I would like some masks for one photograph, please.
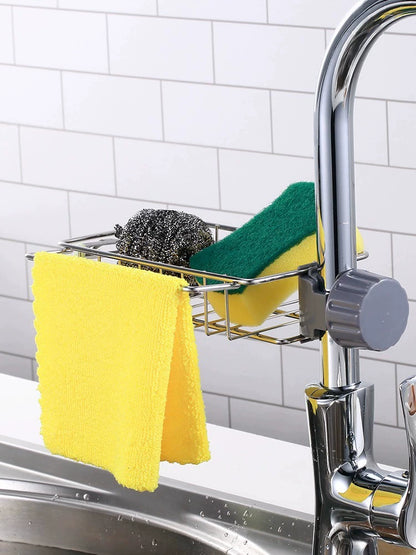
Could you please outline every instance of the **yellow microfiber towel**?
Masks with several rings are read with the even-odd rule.
[[[33,291],[41,410],[41,430],[46,446],[52,453],[68,457],[109,470],[121,485],[140,491],[157,489],[160,461],[196,464],[210,459],[189,295],[182,290],[185,280],[138,269],[59,254],[42,252],[35,255]]]

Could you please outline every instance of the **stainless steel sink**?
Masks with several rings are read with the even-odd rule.
[[[312,524],[310,516],[221,494],[212,490],[204,490],[175,481],[161,480],[161,484],[155,493],[139,493],[119,486],[108,472],[62,458],[52,456],[40,447],[1,438],[0,445],[0,554],[41,555],[83,554],[120,555],[156,553],[173,555],[186,554],[211,555],[223,553],[231,554],[306,554],[311,552]]]
[[[163,479],[155,493],[140,493],[119,486],[108,472],[63,458],[50,455],[42,447],[0,437],[0,555],[74,555],[78,554],[123,555],[152,553],[174,555],[265,555],[310,554],[313,533],[312,516],[193,486],[176,481]],[[414,551],[379,542],[379,555],[408,555]]]

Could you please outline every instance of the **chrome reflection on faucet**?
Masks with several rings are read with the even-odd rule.
[[[325,330],[321,330],[322,384],[307,386],[306,395],[315,476],[316,514],[313,555],[326,553],[348,555],[377,554],[377,539],[416,548],[416,494],[413,490],[415,485],[416,415],[416,377],[401,383],[400,390],[409,447],[409,470],[390,473],[378,467],[373,456],[373,386],[360,382],[358,347],[382,351],[396,342],[404,330],[408,316],[407,299],[395,280],[356,270],[354,165],[353,152],[353,106],[356,83],[364,59],[374,41],[389,25],[406,16],[416,14],[416,1],[367,0],[354,8],[338,29],[326,54],[317,88],[315,119],[315,144],[318,242],[321,294],[326,296]],[[375,338],[374,329],[386,339],[379,344]],[[350,301],[357,291],[359,300],[355,303]],[[396,328],[389,338],[391,327]]]

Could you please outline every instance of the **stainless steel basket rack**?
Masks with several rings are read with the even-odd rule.
[[[54,251],[66,255],[75,255],[89,258],[104,262],[121,264],[127,262],[142,269],[162,272],[167,271],[172,274],[185,279],[192,276],[202,281],[202,285],[189,285],[183,288],[190,294],[194,327],[203,331],[209,336],[219,334],[225,335],[230,341],[244,337],[278,345],[286,345],[300,341],[304,342],[309,340],[299,333],[299,304],[297,299],[290,299],[281,305],[258,327],[246,327],[235,325],[230,321],[229,300],[229,291],[245,286],[253,287],[279,280],[296,277],[306,273],[312,265],[282,273],[269,275],[251,279],[208,272],[148,260],[119,253],[116,249],[117,239],[112,231],[107,231],[65,240],[58,243],[60,248]],[[209,304],[208,293],[224,291],[225,318],[220,318]],[[214,240],[218,241],[220,234],[229,233],[235,231],[236,227],[207,223],[213,231]],[[359,255],[359,259],[367,258],[368,254],[364,252]],[[34,253],[25,255],[30,260],[34,260]]]

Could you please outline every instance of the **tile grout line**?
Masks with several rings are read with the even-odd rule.
[[[19,158],[19,166],[20,178],[20,182],[23,183],[23,169],[22,154],[21,135],[21,125],[17,125],[18,144]]]
[[[225,151],[229,151],[264,155],[279,156],[298,159],[313,160],[312,156],[275,152],[273,153],[268,150],[261,150],[247,149],[235,147],[229,147],[221,145],[194,143],[181,141],[157,139],[150,137],[135,137],[127,135],[115,135],[110,132],[104,133],[64,127],[50,127],[26,124],[20,124],[26,128],[43,130],[48,131],[58,131],[71,133],[75,134],[93,136],[98,138],[101,137],[124,139],[132,141],[159,143],[164,143],[168,144],[209,149],[220,149]],[[19,125],[20,122],[0,121],[0,125]],[[358,163],[362,165],[368,165],[378,167],[388,167],[371,163]],[[416,170],[416,168],[407,168],[393,167],[397,169],[405,169]]]
[[[26,260],[25,263],[25,270],[26,284],[26,288],[27,300],[31,300],[30,296],[30,292],[29,275],[29,263],[28,265]],[[28,251],[28,244],[26,241],[24,244],[25,253],[29,252]]]
[[[271,153],[274,153],[274,135],[273,130],[274,132],[273,119],[273,111],[272,96],[272,92],[273,91],[269,90],[269,100],[270,120],[270,124],[271,144]]]
[[[393,278],[395,277],[394,264],[394,246],[393,233],[390,233],[390,242],[391,260],[391,274]]]
[[[30,298],[24,297],[19,297],[11,295],[6,295],[8,294],[1,293],[0,296],[0,298],[3,298],[11,300],[20,301],[25,302],[32,303],[32,301]]]
[[[220,157],[219,148],[216,149],[217,153],[217,170],[218,190],[218,198],[219,210],[222,210],[222,205],[221,186],[221,181],[220,162]]]
[[[5,355],[12,356],[25,359],[33,360],[33,358],[32,356],[19,354],[13,353],[6,351],[1,350],[0,353],[1,354]]]
[[[396,393],[395,397],[396,405],[396,424],[398,428],[399,426],[399,405],[397,401],[397,392],[399,391],[398,388],[398,372],[397,363],[394,364],[395,370],[395,389]]]
[[[16,46],[15,33],[14,14],[14,8],[15,7],[11,6],[10,16],[11,18],[11,22],[12,42],[12,52],[13,64],[16,65]]]
[[[232,428],[232,423],[231,406],[231,397],[229,396],[227,396],[228,402],[228,420],[229,428]]]
[[[194,143],[181,141],[156,139],[149,137],[136,137],[125,135],[112,135],[110,132],[106,133],[63,127],[50,127],[38,125],[24,124],[14,121],[0,121],[0,125],[19,125],[25,128],[36,129],[50,131],[58,131],[71,133],[75,134],[99,137],[112,137],[134,141],[161,143],[211,149],[218,149],[226,151],[273,156],[278,157],[283,157],[307,160],[313,160],[314,156],[309,156],[284,152],[271,152],[267,150],[259,150],[236,147],[230,147],[221,145]],[[356,166],[365,166],[377,168],[388,168],[400,170],[416,171],[416,167],[380,164],[372,162],[355,161]],[[63,117],[65,117],[64,110],[63,111]]]
[[[159,10],[159,0],[155,0],[156,6],[156,14],[159,18],[160,15]]]
[[[160,97],[160,102],[161,116],[161,120],[162,140],[159,142],[166,142],[165,137],[165,124],[164,111],[163,90],[163,81],[161,80],[159,81]]]
[[[117,177],[116,155],[115,139],[116,138],[112,137],[112,142],[113,162],[113,172],[114,182],[115,196],[118,197]]]
[[[266,20],[267,24],[270,24],[269,11],[269,0],[265,0],[266,16]]]
[[[177,201],[169,201],[167,204],[165,201],[153,200],[146,198],[140,198],[124,196],[120,198],[118,195],[118,199],[131,201],[146,202],[150,204],[163,205],[181,206],[215,212],[221,211],[229,214],[245,216],[251,216],[255,214],[252,212],[238,211],[225,208],[218,209],[218,207],[195,205],[189,205],[185,203]],[[3,182],[22,187],[31,187],[43,190],[49,190],[57,192],[65,192],[82,195],[86,195],[107,198],[115,198],[115,196],[111,194],[72,189],[65,189],[51,186],[25,182],[21,181],[3,180],[0,179],[0,183]],[[412,233],[386,229],[382,229],[364,226],[359,226],[361,229],[375,232],[392,234],[401,236],[416,237],[416,233]],[[15,240],[4,237],[3,240]]]
[[[255,20],[248,21],[231,19],[212,19],[208,20],[203,17],[192,17],[180,15],[163,15],[159,13],[138,13],[126,11],[125,12],[106,10],[93,10],[89,9],[85,10],[74,8],[64,8],[59,5],[59,0],[55,6],[30,6],[23,4],[12,4],[4,3],[0,5],[12,7],[19,7],[27,9],[47,10],[52,11],[59,9],[63,12],[73,12],[81,14],[89,14],[93,15],[106,13],[112,15],[133,16],[139,18],[161,18],[171,20],[202,21],[212,21],[234,25],[235,24],[258,26],[265,26],[269,25],[280,28],[300,29],[335,31],[334,27],[299,24],[267,22]],[[395,32],[390,30],[386,32],[391,35],[410,37],[415,37],[416,33],[412,32]],[[157,12],[159,11],[158,0],[156,0]]]
[[[61,71],[88,76],[119,77],[117,78],[157,81],[162,80],[168,82],[179,83],[187,85],[197,85],[216,86],[261,91],[266,91],[271,90],[301,94],[313,95],[316,93],[312,90],[298,90],[275,87],[270,87],[270,85],[249,85],[221,82],[213,83],[211,79],[205,80],[201,79],[197,81],[190,79],[176,79],[165,77],[161,77],[160,75],[154,76],[139,75],[126,73],[108,73],[100,71],[89,70],[70,68],[55,66],[47,66],[28,64],[16,64],[5,62],[0,62],[0,67],[17,67],[21,69],[36,69],[46,71]],[[416,101],[402,101],[407,102],[416,103]],[[357,97],[360,98],[368,98],[366,97]],[[382,99],[374,99],[375,100],[384,100]]]
[[[282,402],[282,406],[285,406],[285,402],[284,385],[284,379],[283,354],[283,350],[281,345],[280,348],[280,355],[281,375],[281,388]]]
[[[129,79],[157,81],[163,80],[167,82],[180,83],[186,85],[204,85],[212,87],[214,86],[241,89],[245,90],[266,91],[272,91],[307,95],[314,96],[315,90],[300,90],[287,88],[275,87],[268,85],[245,85],[241,83],[213,82],[210,80],[201,80],[197,81],[180,79],[173,79],[165,77],[126,74],[108,73],[98,71],[46,66],[25,64],[15,64],[4,62],[0,62],[0,67],[15,67],[23,69],[36,69],[46,71],[60,71],[70,73],[79,74],[87,76],[94,76],[115,77]],[[387,98],[362,95],[358,95],[356,99],[380,101],[385,101],[404,104],[411,104],[416,105],[416,100],[408,100],[393,98]]]
[[[48,248],[52,248],[52,246],[53,245],[40,242],[32,241],[27,241],[23,240],[15,239],[4,237],[0,237],[0,240],[5,241],[7,241],[20,244],[24,246],[27,242],[28,246],[30,244],[35,244]]]
[[[385,106],[386,126],[386,131],[387,137],[386,135],[387,151],[387,165],[390,166],[390,143],[389,122],[389,107],[388,109],[389,101],[385,99]]]
[[[211,23],[211,44],[212,62],[213,82],[215,85],[216,81],[215,58],[214,33],[214,24],[212,20]]]
[[[64,92],[63,77],[63,73],[64,72],[60,71],[60,79],[61,99],[61,104],[62,118],[62,122],[63,130],[66,130],[65,116],[64,101]]]
[[[214,391],[209,391],[204,389],[204,393],[221,397],[229,398],[230,400],[234,399],[235,400],[255,403],[273,407],[286,408],[284,409],[294,410],[298,412],[305,412],[307,408],[301,408],[293,406],[285,406],[279,403],[275,403],[266,401],[233,395],[230,395],[225,393],[221,393]]]
[[[70,193],[69,191],[65,191],[67,192],[67,211],[68,217],[69,233],[69,237],[72,237],[72,227],[71,220],[70,201]]]
[[[35,358],[30,359],[32,360],[31,367],[32,365],[32,381],[36,382],[38,381],[37,376],[37,362]]]
[[[220,211],[231,214],[246,216],[251,216],[254,214],[248,212],[227,210],[222,209],[220,210],[216,207],[209,207],[197,205],[191,205],[181,202],[173,202],[159,201],[140,198],[121,196],[116,197],[121,200],[144,202],[151,204],[162,205],[182,206],[192,208],[196,208],[208,211],[216,212]],[[108,198],[115,199],[114,195],[106,193],[88,192],[80,190],[66,189],[54,188],[54,187],[35,184],[8,181],[10,184],[23,187],[31,187],[43,190],[47,190],[65,193],[66,192],[74,194],[94,196],[97,197]]]
[[[204,17],[192,17],[180,15],[166,15],[160,14],[158,0],[156,0],[158,13],[137,13],[126,11],[125,12],[106,10],[93,10],[89,9],[85,10],[74,8],[66,8],[59,6],[30,6],[23,4],[11,4],[5,3],[0,5],[19,7],[29,10],[41,10],[56,11],[58,7],[62,12],[72,12],[80,14],[89,14],[94,15],[106,13],[110,15],[133,16],[139,18],[158,18],[170,20],[182,20],[199,22],[200,21],[215,21],[220,23],[224,23],[232,25],[237,25],[266,26],[270,24],[264,21],[245,21],[229,19],[222,19],[218,18],[208,19]],[[328,29],[333,31],[335,29],[327,27],[300,24],[278,23],[270,23],[274,27],[283,28],[288,28],[316,30]],[[413,35],[409,33],[393,33],[389,32],[389,34],[395,34],[409,36]]]
[[[108,19],[108,15],[106,12],[105,16],[106,36],[107,57],[107,64],[108,74],[111,74],[110,63],[110,49],[109,32]]]
[[[396,235],[402,235],[414,237],[416,236],[416,233],[411,233],[385,229],[375,228],[371,228],[364,226],[359,226],[359,228],[365,230],[369,231],[373,231],[381,233],[386,233]]]

